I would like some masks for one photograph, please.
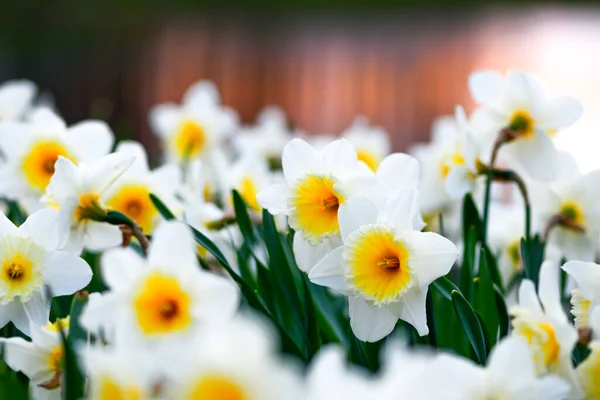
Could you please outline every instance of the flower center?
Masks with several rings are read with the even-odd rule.
[[[185,292],[176,278],[156,272],[149,275],[141,285],[134,299],[134,308],[140,329],[146,334],[164,334],[183,330],[189,327],[191,323],[190,306],[191,300],[189,295]]]
[[[583,328],[589,326],[589,321],[588,321],[591,304],[590,300],[585,298],[580,295],[580,289],[573,289],[572,293],[571,302],[572,308],[571,313],[574,317],[574,323],[576,328]]]
[[[540,373],[548,369],[548,367],[558,359],[560,352],[560,345],[558,341],[553,327],[547,323],[533,323],[533,324],[521,317],[518,317],[513,320],[513,325],[516,333],[525,338],[531,347],[534,361],[536,361],[537,369]]]
[[[584,214],[580,206],[576,202],[572,201],[566,201],[560,206],[559,214],[580,226],[584,226],[585,220]]]
[[[376,156],[371,152],[363,150],[357,150],[357,156],[358,160],[363,162],[374,172],[376,172],[378,168],[380,162],[378,157]]]
[[[55,373],[61,372],[63,368],[64,354],[64,349],[62,345],[58,345],[50,352],[47,359],[47,363],[49,370]]]
[[[192,400],[200,399],[205,400],[246,400],[250,397],[246,395],[245,391],[238,383],[227,377],[216,375],[210,375],[201,378],[195,385],[187,397],[187,399]]]
[[[293,207],[290,217],[290,225],[297,230],[302,232],[303,236],[312,243],[318,243],[321,238],[339,234],[339,227],[337,214],[339,207],[344,201],[344,197],[334,188],[335,184],[334,178],[327,176],[310,175],[305,178],[296,186],[291,200]]]
[[[79,204],[75,211],[75,218],[79,223],[86,220],[99,221],[105,221],[107,210],[100,204],[100,196],[95,193],[89,193],[81,196],[79,200]]]
[[[74,161],[74,157],[70,155],[66,147],[58,141],[52,140],[41,140],[36,142],[22,160],[21,168],[27,181],[32,188],[42,191],[44,191],[54,173],[54,166],[59,157],[62,156]]]
[[[464,157],[458,148],[451,154],[448,154],[442,159],[440,167],[442,177],[445,179],[448,175],[451,169],[457,166],[464,165],[465,161]]]
[[[136,386],[125,386],[119,384],[112,379],[104,375],[100,380],[97,396],[92,398],[97,398],[100,400],[140,400],[143,398],[142,393]]]
[[[148,233],[152,232],[158,216],[158,212],[152,203],[149,196],[150,192],[149,188],[144,185],[136,184],[121,185],[121,187],[107,202],[107,206],[112,209],[122,212],[137,222],[144,232]]]
[[[256,211],[260,211],[261,208],[257,201],[257,194],[258,192],[257,187],[253,179],[249,177],[244,177],[241,181],[239,185],[239,192],[241,196],[249,207]]]
[[[69,329],[70,325],[70,316],[68,316],[64,318],[57,318],[57,319],[54,323],[48,322],[43,328],[48,331],[55,332],[59,332],[62,328],[62,330],[66,330]]]
[[[413,285],[412,271],[409,265],[409,251],[403,242],[396,240],[392,229],[376,225],[365,225],[350,235],[343,257],[347,264],[344,271],[346,278],[356,290],[377,304],[383,303],[385,304],[396,300]]]
[[[517,110],[510,116],[508,128],[522,136],[531,136],[534,132],[535,122],[529,112],[525,110]]]
[[[203,151],[206,144],[206,133],[203,127],[194,121],[186,120],[181,123],[178,130],[175,135],[174,140],[174,145],[176,153],[181,160],[185,160],[197,157]]]
[[[520,244],[520,240],[516,240],[512,242],[511,242],[507,248],[507,253],[510,260],[515,270],[519,268],[520,268],[521,263]]]
[[[1,262],[0,281],[0,303],[5,304],[14,299],[17,295],[21,297],[20,301],[27,301],[30,295],[42,285],[41,261],[44,251],[40,247],[29,240],[18,237],[14,238],[6,237],[0,244],[0,258]],[[6,246],[2,250],[1,246]]]

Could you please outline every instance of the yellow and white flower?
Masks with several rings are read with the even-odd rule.
[[[200,158],[210,160],[211,154],[215,147],[219,146],[226,137],[233,132],[237,125],[237,114],[232,110],[221,105],[217,89],[212,82],[201,81],[192,85],[185,94],[181,105],[170,103],[161,104],[154,107],[150,113],[150,123],[153,129],[162,141],[166,154],[167,160],[180,164]]]
[[[168,221],[163,223],[156,229],[151,242],[147,261],[129,248],[118,248],[109,250],[103,254],[101,262],[103,280],[111,290],[100,297],[91,299],[82,316],[82,322],[96,332],[100,326],[119,343],[154,343],[171,338],[189,338],[201,324],[225,320],[231,317],[237,309],[239,301],[239,293],[235,285],[226,279],[201,269],[196,254],[196,246],[190,228],[179,221]]]
[[[64,348],[60,331],[65,335],[68,335],[69,325],[69,316],[53,323],[48,323],[42,326],[32,323],[30,329],[31,341],[27,341],[22,338],[14,337],[6,339],[0,337],[0,346],[3,350],[3,359],[12,370],[21,372],[29,378],[30,395],[32,399],[41,400],[61,400],[62,373],[64,368]]]
[[[133,162],[134,158],[126,154],[120,153],[113,153],[103,157],[91,164],[81,163],[77,165],[67,158],[60,156],[55,167],[56,172],[52,177],[42,200],[51,207],[59,209],[59,217],[58,221],[60,238],[59,247],[76,254],[80,254],[83,248],[93,251],[98,251],[119,245],[122,241],[122,235],[118,227],[103,222],[108,210],[106,203],[108,190]]]
[[[583,390],[583,399],[588,400],[600,400],[600,381],[597,376],[600,376],[600,342],[596,341],[592,341],[589,345],[590,353],[584,361],[579,364],[576,371]]]
[[[474,100],[482,106],[477,112],[477,118],[484,123],[486,132],[493,141],[502,129],[509,129],[515,137],[499,151],[512,159],[514,163],[521,165],[536,180],[552,181],[556,175],[557,152],[551,138],[555,132],[572,124],[579,118],[582,112],[582,106],[577,100],[566,97],[550,98],[536,77],[530,74],[509,70],[505,80],[500,73],[489,71],[474,72],[469,79],[469,87]]]
[[[371,126],[366,118],[362,117],[357,117],[350,126],[341,135],[351,142],[356,148],[358,159],[366,164],[373,172],[377,171],[379,165],[384,158],[390,154],[391,146],[389,135],[382,127],[375,126]]]
[[[45,209],[32,214],[18,229],[4,214],[0,214],[0,327],[4,326],[10,321],[25,334],[29,334],[29,320],[40,325],[47,323],[50,307],[50,299],[46,297],[45,285],[49,287],[53,296],[67,295],[84,288],[91,280],[92,272],[88,264],[82,259],[67,252],[56,250],[58,245],[57,216],[54,210]]]
[[[564,219],[565,223],[560,223],[552,229],[548,238],[548,243],[558,248],[570,260],[593,261],[597,250],[600,233],[600,205],[598,201],[600,184],[600,169],[581,176],[572,176],[569,181],[565,181],[549,186],[538,185],[531,191],[535,222],[542,230],[552,219],[558,216]]]
[[[109,209],[119,211],[126,215],[138,223],[144,233],[151,234],[159,222],[163,219],[149,197],[151,193],[159,197],[167,206],[170,210],[175,211],[180,208],[176,195],[182,182],[181,169],[175,164],[166,164],[150,172],[146,152],[141,144],[132,141],[120,142],[115,152],[128,155],[134,158],[134,162],[107,191],[104,200]]]
[[[280,360],[276,352],[276,341],[272,334],[256,321],[238,316],[223,324],[208,325],[199,333],[196,340],[182,347],[181,361],[170,368],[168,381],[164,394],[165,398],[176,400],[226,400],[298,400],[306,398],[296,368]]]
[[[520,285],[518,295],[518,305],[510,310],[512,317],[512,335],[525,339],[529,346],[536,373],[540,375],[551,373],[559,376],[571,384],[573,396],[577,395],[580,390],[571,360],[571,354],[577,340],[578,335],[576,330],[569,322],[561,304],[559,286],[559,272],[558,265],[555,261],[545,260],[540,270],[539,289],[539,300],[532,281],[525,279]]]
[[[254,155],[248,154],[240,158],[231,164],[227,169],[227,174],[225,180],[225,189],[223,195],[223,203],[232,206],[231,190],[237,190],[250,209],[256,213],[261,213],[262,209],[257,200],[257,196],[260,191],[266,189],[274,180],[268,168],[267,161]]]
[[[554,375],[539,377],[536,373],[526,341],[521,338],[509,337],[499,342],[491,352],[486,368],[477,365],[467,359],[451,355],[440,355],[433,362],[429,374],[436,378],[428,387],[428,396],[424,399],[465,400],[487,400],[491,399],[514,400],[562,400],[567,398],[571,387],[566,382]]]
[[[39,200],[44,193],[55,171],[55,164],[60,156],[70,159],[75,164],[82,162],[94,162],[109,153],[113,145],[114,139],[112,131],[103,121],[86,121],[67,127],[64,121],[49,109],[44,107],[36,109],[30,117],[30,122],[13,122],[0,124],[0,149],[8,161],[0,168],[0,194],[4,197],[21,202],[28,210],[33,211],[40,209],[42,205]]]
[[[600,302],[600,265],[592,262],[574,261],[569,261],[561,267],[575,283],[576,288],[572,290],[571,302],[572,306],[571,312],[575,318],[574,321],[576,328],[590,327],[589,323],[591,314],[596,305]]]
[[[300,139],[293,139],[284,149],[282,160],[285,182],[272,185],[258,193],[258,204],[274,215],[284,214],[289,216],[289,225],[312,244],[318,244],[325,238],[339,236],[338,210],[349,195],[351,188],[345,184],[358,176],[369,176],[373,174],[363,163],[358,161],[355,149],[347,140],[341,139],[330,143],[320,151]]]
[[[332,288],[349,297],[350,321],[352,329],[357,338],[364,341],[376,341],[388,335],[394,328],[398,319],[402,319],[415,327],[420,336],[428,334],[425,307],[425,303],[428,286],[436,279],[447,274],[457,258],[458,251],[455,245],[447,239],[435,233],[414,230],[421,222],[416,190],[405,190],[390,199],[382,210],[378,210],[373,203],[363,197],[351,197],[340,207],[340,227],[343,244],[324,257],[309,273],[309,277],[314,283]]]
[[[21,119],[32,106],[33,101],[37,91],[35,84],[27,80],[12,80],[0,84],[0,122],[5,121],[12,121]]]

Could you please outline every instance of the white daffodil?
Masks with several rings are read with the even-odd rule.
[[[232,143],[237,152],[243,157],[249,155],[255,157],[259,157],[268,163],[269,169],[273,170],[277,170],[281,169],[281,158],[284,146],[292,139],[292,133],[288,126],[284,112],[279,107],[272,106],[264,108],[258,117],[255,125],[243,129],[236,135],[232,139]]]
[[[343,132],[342,136],[351,142],[356,148],[358,159],[366,164],[369,168],[375,172],[378,168],[381,161],[391,152],[391,145],[388,133],[381,127],[371,126],[366,118],[362,117],[356,117],[350,127]]]
[[[176,194],[182,182],[181,170],[177,165],[171,164],[164,165],[152,171],[149,169],[146,152],[141,144],[132,141],[120,142],[115,152],[128,155],[134,158],[133,164],[108,189],[104,198],[105,203],[109,209],[119,211],[128,216],[139,224],[145,234],[151,234],[158,223],[163,219],[153,204],[149,196],[152,192],[162,200],[171,211],[177,212],[180,207],[176,198]]]
[[[349,366],[344,349],[332,346],[322,347],[311,363],[307,378],[307,387],[308,395],[307,400],[327,400],[331,399],[362,400],[377,398],[374,393],[377,389],[377,382],[364,371],[356,367]]]
[[[298,400],[307,398],[303,395],[303,388],[295,368],[279,359],[275,350],[276,340],[263,326],[248,318],[238,316],[226,323],[205,326],[194,341],[182,347],[182,354],[167,372],[170,377],[164,391],[165,398],[176,400],[191,400],[195,399],[210,400],[224,399],[241,400]]]
[[[27,80],[12,80],[0,84],[0,121],[6,121],[17,120],[23,117],[28,110],[31,107],[37,90],[35,84]]]
[[[500,73],[489,71],[474,72],[469,79],[469,87],[474,100],[482,106],[477,112],[477,118],[487,125],[486,132],[495,139],[502,129],[509,129],[513,139],[499,151],[524,167],[534,179],[549,181],[555,178],[557,153],[551,138],[557,131],[570,125],[578,119],[583,111],[581,105],[577,100],[566,97],[550,98],[535,76],[512,70],[507,73],[506,81]]]
[[[201,81],[192,85],[185,94],[181,105],[170,103],[161,104],[154,107],[150,113],[150,123],[153,129],[162,141],[167,155],[167,160],[181,164],[199,158],[210,160],[212,151],[234,130],[237,124],[237,114],[232,110],[221,105],[217,89],[212,82]]]
[[[542,231],[546,230],[549,224],[553,225],[548,238],[548,243],[559,248],[568,259],[590,261],[594,260],[600,235],[600,204],[598,200],[600,193],[600,169],[578,177],[572,177],[568,182],[564,181],[551,186],[538,185],[531,191],[535,222]]]
[[[31,341],[27,341],[22,338],[15,337],[6,339],[0,337],[0,348],[3,348],[3,358],[7,365],[13,370],[22,372],[29,378],[30,392],[31,399],[42,400],[58,400],[62,399],[61,392],[62,373],[64,366],[64,347],[62,343],[61,330],[65,336],[68,335],[69,325],[69,317],[41,326],[32,323],[29,330],[31,334]]]
[[[512,317],[512,335],[525,339],[529,345],[536,373],[540,375],[550,373],[558,375],[571,384],[573,396],[579,393],[579,388],[571,360],[571,354],[577,340],[578,335],[576,329],[570,324],[561,304],[560,297],[558,263],[548,260],[542,264],[539,281],[539,301],[533,282],[527,279],[523,280],[519,288],[518,297],[518,305],[510,310]]]
[[[583,390],[583,399],[588,400],[600,400],[600,381],[597,376],[600,376],[600,342],[596,341],[592,341],[589,345],[590,353],[586,359],[580,364],[578,366],[576,371]]]
[[[428,372],[435,383],[430,385],[427,399],[462,400],[466,399],[473,400],[566,400],[570,390],[569,385],[557,376],[550,375],[537,377],[527,344],[522,338],[508,338],[499,342],[492,351],[488,361],[487,367],[483,368],[464,358],[450,355],[441,355],[436,358]]]
[[[89,250],[97,251],[116,246],[122,243],[122,235],[118,227],[102,222],[106,216],[108,209],[105,203],[107,199],[107,192],[114,183],[134,161],[134,157],[121,153],[112,153],[89,165],[82,163],[75,165],[70,159],[60,156],[55,166],[55,171],[46,190],[46,194],[41,200],[48,205],[59,210],[59,217],[58,221],[60,238],[59,247],[76,254],[80,253],[83,247]]]
[[[104,253],[101,260],[102,276],[110,291],[95,299],[91,299],[82,316],[82,323],[96,331],[100,326],[118,341],[125,343],[155,342],[163,339],[189,337],[201,323],[222,321],[232,316],[238,307],[239,295],[237,288],[226,279],[201,269],[196,254],[196,247],[190,228],[178,221],[169,221],[161,224],[155,231],[150,246],[147,261],[130,248],[120,248],[112,249]]]
[[[90,382],[86,398],[90,400],[107,400],[111,399],[128,400],[137,400],[153,398],[154,385],[159,383],[158,379],[154,376],[158,368],[156,359],[151,355],[134,346],[119,347],[111,346],[84,348],[79,349],[81,359]]]
[[[520,247],[521,238],[524,236],[524,210],[521,204],[504,205],[496,203],[492,203],[490,207],[489,239],[489,243],[494,254],[499,254],[497,261],[504,285],[506,286],[516,274],[522,270],[523,266]]]
[[[575,283],[576,288],[572,289],[572,294],[571,301],[572,307],[571,312],[575,318],[574,321],[576,328],[580,328],[589,327],[589,320],[592,312],[596,305],[600,303],[600,265],[591,262],[573,261],[569,261],[561,267]]]
[[[226,189],[223,194],[225,204],[229,203],[232,207],[231,190],[233,189],[237,190],[250,209],[257,213],[261,213],[262,209],[258,203],[257,196],[260,191],[267,188],[272,183],[273,179],[268,169],[267,161],[254,155],[246,155],[235,161],[227,170],[227,175],[225,185]]]
[[[30,117],[30,122],[9,122],[0,124],[0,149],[8,161],[0,168],[0,195],[9,199],[19,201],[30,211],[34,211],[42,207],[39,201],[50,181],[55,171],[55,163],[61,156],[69,159],[76,164],[80,162],[94,162],[109,153],[114,141],[113,133],[105,123],[100,121],[84,121],[68,127],[62,119],[47,108],[39,108]]]
[[[285,182],[273,185],[258,193],[258,203],[273,215],[284,214],[289,216],[289,225],[312,244],[318,244],[325,238],[339,235],[338,210],[348,196],[351,188],[345,184],[358,176],[368,176],[373,174],[363,163],[358,161],[355,149],[347,140],[342,139],[332,142],[320,151],[300,139],[294,139],[286,145],[283,152],[282,163]]]
[[[429,284],[449,272],[458,255],[457,247],[446,238],[434,233],[414,230],[420,221],[416,190],[405,190],[390,199],[382,211],[364,197],[350,197],[340,208],[340,227],[343,244],[324,257],[309,273],[309,277],[314,283],[330,287],[349,297],[350,321],[354,334],[362,341],[376,341],[388,335],[394,328],[399,318],[414,326],[420,336],[428,334],[425,307],[426,296]]]
[[[89,266],[83,259],[66,252],[56,250],[58,245],[57,216],[54,210],[45,209],[32,214],[18,229],[4,214],[0,214],[0,327],[5,326],[10,320],[22,332],[29,334],[29,319],[40,325],[47,323],[50,307],[50,299],[47,298],[44,286],[48,285],[53,296],[69,295],[85,287],[91,280],[92,272]]]

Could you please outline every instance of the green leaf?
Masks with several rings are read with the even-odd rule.
[[[476,205],[471,194],[469,192],[463,199],[462,215],[463,229],[463,240],[466,240],[466,235],[471,227],[475,227],[476,231],[476,239],[481,241],[482,235],[482,222]]]
[[[539,271],[544,258],[545,244],[540,239],[538,234],[527,241],[523,237],[521,240],[521,252],[524,265],[525,274],[526,278],[532,280],[537,287],[539,279]]]
[[[134,222],[126,215],[118,211],[117,211],[112,210],[107,212],[106,218],[105,222],[106,222],[112,225],[125,225],[130,227],[133,228],[134,224]]]
[[[236,190],[232,191],[233,204],[237,222],[243,237],[249,246],[255,244],[256,240],[254,232],[254,228],[248,213],[247,206],[243,199]]]
[[[317,321],[316,312],[316,305],[314,304],[309,286],[312,284],[305,275],[303,278],[304,290],[304,301],[306,312],[305,325],[307,341],[307,345],[310,358],[317,352],[320,346],[319,326]]]
[[[473,296],[472,289],[473,279],[475,276],[475,258],[477,243],[477,230],[475,226],[471,226],[465,236],[463,256],[463,262],[460,271],[460,288],[465,297],[471,300]]]
[[[510,319],[505,301],[504,294],[500,291],[498,287],[494,286],[495,301],[499,322],[499,338],[502,339],[508,334]]]
[[[499,325],[498,316],[495,299],[495,293],[492,279],[490,275],[490,268],[486,251],[483,247],[480,251],[478,276],[477,281],[477,289],[474,298],[474,308],[482,317],[482,325],[487,333],[487,340],[489,347],[493,347],[497,340]]]
[[[158,197],[151,193],[149,196],[152,202],[161,215],[167,220],[171,220],[176,218],[175,217],[174,215]]]
[[[80,291],[75,293],[72,303],[70,311],[70,323],[68,340],[73,344],[78,341],[85,341],[87,337],[87,333],[80,323],[80,317],[83,309],[87,303],[89,295],[84,291]]]
[[[485,365],[487,355],[486,352],[485,338],[483,330],[477,317],[473,309],[466,299],[465,299],[459,291],[453,291],[451,294],[453,307],[461,325],[470,343],[472,348],[475,353],[476,359],[480,364]]]
[[[451,295],[453,291],[459,291],[458,287],[454,284],[451,280],[444,276],[439,278],[432,283],[432,286],[445,298],[450,301],[452,301],[452,297]]]

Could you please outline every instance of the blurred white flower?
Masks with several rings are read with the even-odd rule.
[[[223,203],[227,204],[232,207],[231,189],[237,190],[250,209],[256,213],[261,213],[262,209],[258,203],[257,196],[260,191],[267,188],[271,184],[273,180],[272,176],[268,168],[267,161],[254,155],[247,154],[238,159],[227,168],[227,173],[225,183],[225,190],[223,194]]]
[[[347,140],[342,139],[332,142],[321,151],[316,149],[301,139],[293,139],[284,149],[282,160],[285,182],[272,185],[258,193],[258,203],[273,215],[282,214],[289,215],[289,225],[312,244],[318,244],[325,238],[339,235],[338,210],[350,193],[346,183],[357,176],[369,176],[373,174],[363,163],[358,161],[355,149]]]
[[[135,160],[132,156],[121,153],[113,153],[103,157],[91,164],[80,163],[76,165],[68,159],[60,156],[55,166],[56,172],[52,177],[42,200],[49,206],[59,210],[59,216],[58,220],[60,240],[59,247],[75,254],[81,253],[83,247],[89,250],[98,251],[119,245],[122,241],[122,235],[118,227],[103,222],[108,209],[105,203],[107,192],[116,181]]]
[[[585,360],[578,365],[577,370],[577,374],[583,390],[583,399],[588,400],[596,400],[600,399],[600,381],[598,378],[600,375],[600,342],[596,341],[593,341],[588,345],[590,353]]]
[[[48,285],[53,296],[64,296],[84,288],[91,280],[92,272],[88,264],[82,259],[72,254],[57,250],[58,235],[56,222],[57,218],[55,210],[44,209],[34,213],[18,228],[4,215],[0,213],[0,327],[4,326],[10,321],[25,334],[29,334],[29,319],[40,326],[48,321],[51,299],[47,298],[44,286]]]
[[[104,122],[89,120],[67,127],[64,121],[48,108],[39,108],[30,117],[30,122],[8,122],[0,124],[0,149],[8,161],[0,168],[0,195],[21,202],[30,212],[41,208],[40,199],[49,183],[55,171],[55,164],[60,156],[70,159],[75,164],[82,162],[89,163],[94,162],[109,153],[113,145],[114,139],[112,131]]]
[[[213,150],[220,145],[225,138],[234,131],[238,122],[237,114],[231,109],[221,105],[218,92],[213,82],[201,81],[192,85],[185,93],[181,105],[166,103],[155,106],[150,112],[150,123],[152,128],[162,141],[166,154],[166,160],[181,164],[202,157],[210,163]]]
[[[239,292],[232,282],[213,273],[202,270],[197,259],[196,248],[190,228],[178,221],[165,221],[157,228],[151,241],[147,261],[130,248],[116,248],[105,252],[101,260],[102,276],[105,283],[111,290],[100,297],[91,298],[82,316],[82,322],[91,330],[97,331],[99,326],[114,337],[116,342],[125,343],[159,343],[163,340],[189,338],[202,323],[220,321],[230,318],[237,309],[239,301]]]
[[[566,97],[549,98],[536,76],[512,70],[507,73],[506,81],[500,73],[489,71],[481,71],[470,74],[469,87],[474,100],[482,106],[476,111],[478,119],[486,125],[484,129],[494,140],[504,128],[510,129],[515,137],[500,151],[524,167],[534,179],[549,181],[556,177],[557,152],[551,138],[557,130],[569,126],[579,118],[582,112],[581,104],[577,100]]]
[[[550,373],[558,375],[571,384],[573,396],[579,394],[579,388],[571,360],[571,354],[578,337],[577,331],[570,323],[562,307],[560,299],[558,263],[548,260],[541,265],[539,283],[539,300],[532,281],[525,279],[520,285],[518,295],[518,305],[510,310],[512,317],[512,335],[524,338],[529,345],[536,373],[540,375]]]
[[[182,347],[182,354],[178,363],[174,363],[169,369],[170,378],[164,392],[166,398],[175,400],[196,399],[295,400],[305,399],[301,382],[295,367],[279,359],[275,350],[277,342],[272,334],[256,321],[238,316],[223,324],[216,324],[204,327],[194,341]]]
[[[432,378],[427,399],[462,400],[466,399],[473,400],[505,399],[516,400],[562,400],[567,398],[570,388],[568,384],[556,376],[550,375],[537,377],[527,344],[522,338],[513,338],[502,339],[494,348],[490,354],[487,367],[481,367],[466,358],[449,355],[440,355],[433,362],[429,372]]]
[[[428,333],[425,309],[426,294],[430,283],[449,272],[458,255],[457,247],[446,238],[431,232],[419,232],[422,227],[415,189],[403,191],[391,198],[382,210],[378,210],[373,203],[363,197],[351,197],[340,208],[340,227],[343,244],[324,257],[309,273],[309,277],[314,283],[330,287],[349,297],[350,319],[352,329],[357,338],[364,341],[376,341],[388,335],[394,328],[399,318],[414,326],[421,337]]]
[[[166,164],[152,171],[149,169],[146,152],[141,144],[132,141],[120,142],[115,153],[122,153],[134,158],[134,162],[107,190],[105,196],[105,203],[109,209],[121,212],[137,222],[145,234],[151,234],[158,223],[163,219],[149,197],[151,193],[156,195],[171,211],[176,212],[181,208],[175,194],[182,183],[181,169],[175,164]]]
[[[27,111],[31,108],[37,89],[33,82],[26,80],[12,80],[0,84],[0,121],[6,121],[17,120],[23,117]]]
[[[381,161],[391,152],[391,145],[389,135],[383,128],[369,125],[368,120],[364,117],[356,117],[350,127],[343,132],[342,136],[351,142],[356,148],[358,159],[366,164],[369,168],[375,172],[378,168]]]
[[[575,283],[576,287],[572,291],[571,303],[572,307],[571,312],[575,317],[574,322],[576,328],[581,328],[588,327],[591,313],[596,305],[600,303],[600,265],[591,262],[575,261],[569,261],[561,267]]]
[[[3,350],[3,359],[12,370],[21,372],[29,378],[30,395],[32,399],[41,400],[58,400],[62,398],[61,394],[62,374],[64,366],[64,349],[60,332],[61,328],[66,337],[69,330],[69,317],[42,326],[32,323],[29,331],[31,335],[31,342],[18,337],[6,338],[0,338],[0,346]]]
[[[520,204],[513,204],[507,205],[496,203],[490,204],[489,231],[489,243],[494,254],[498,254],[497,262],[499,270],[501,274],[503,283],[506,286],[516,274],[522,271],[523,266],[520,245],[521,239],[524,235],[524,207]]]

